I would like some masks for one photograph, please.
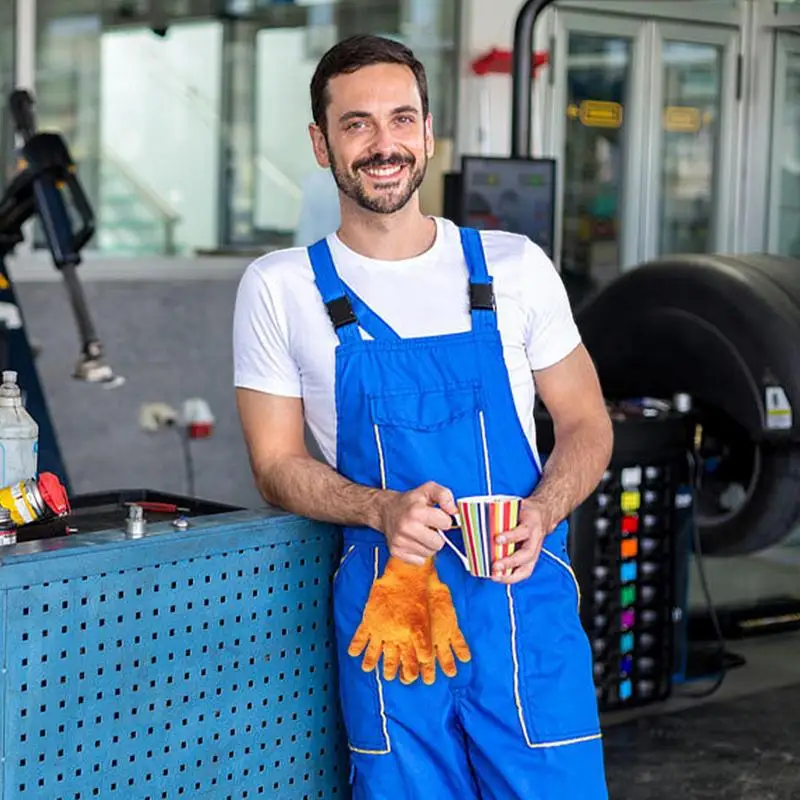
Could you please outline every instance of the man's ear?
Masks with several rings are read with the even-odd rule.
[[[309,132],[316,161],[321,168],[330,168],[330,162],[326,137],[318,125],[311,123],[309,126]]]
[[[433,119],[431,114],[429,113],[426,118],[425,123],[425,137],[426,153],[429,159],[433,157],[435,149],[435,142],[433,130]]]

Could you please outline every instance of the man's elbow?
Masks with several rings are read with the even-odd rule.
[[[598,420],[597,429],[598,456],[601,463],[603,472],[607,469],[611,461],[613,455],[614,441],[614,433],[612,421],[608,412],[604,409]]]
[[[264,501],[271,506],[281,507],[279,486],[279,482],[276,478],[280,473],[280,458],[263,458],[255,459],[251,454],[250,465],[255,485]]]
[[[252,472],[256,486],[264,501],[271,506],[288,511],[292,511],[290,496],[294,494],[292,486],[301,472],[305,461],[313,459],[303,447],[289,452],[263,454],[257,458],[251,455],[250,462]]]

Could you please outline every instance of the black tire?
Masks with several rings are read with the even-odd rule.
[[[736,433],[738,451],[750,448],[753,469],[746,483],[744,500],[729,512],[704,513],[701,504],[699,526],[704,551],[718,555],[744,554],[759,551],[784,539],[800,521],[800,312],[800,261],[764,255],[742,256],[679,256],[644,265],[624,274],[575,314],[585,343],[596,364],[605,393],[611,400],[648,395],[669,398],[680,392],[691,394],[708,427]],[[793,424],[789,430],[775,429],[768,424],[765,399],[766,386],[782,386],[794,412]]]
[[[800,520],[800,446],[778,447],[766,445],[761,448],[759,471],[749,492],[746,502],[727,519],[717,521],[699,516],[698,524],[703,552],[708,555],[725,556],[745,555],[763,550],[780,542],[793,530]]]

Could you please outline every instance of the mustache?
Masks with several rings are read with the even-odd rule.
[[[413,165],[415,160],[411,155],[394,154],[387,156],[383,156],[379,154],[374,155],[354,162],[352,167],[354,171],[367,168],[376,168],[394,166]]]

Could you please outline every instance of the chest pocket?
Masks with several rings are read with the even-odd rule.
[[[435,390],[375,395],[370,398],[370,409],[384,489],[407,491],[429,481],[433,481],[451,490],[455,497],[488,492],[488,454],[485,429],[486,423],[479,385],[467,384]]]

